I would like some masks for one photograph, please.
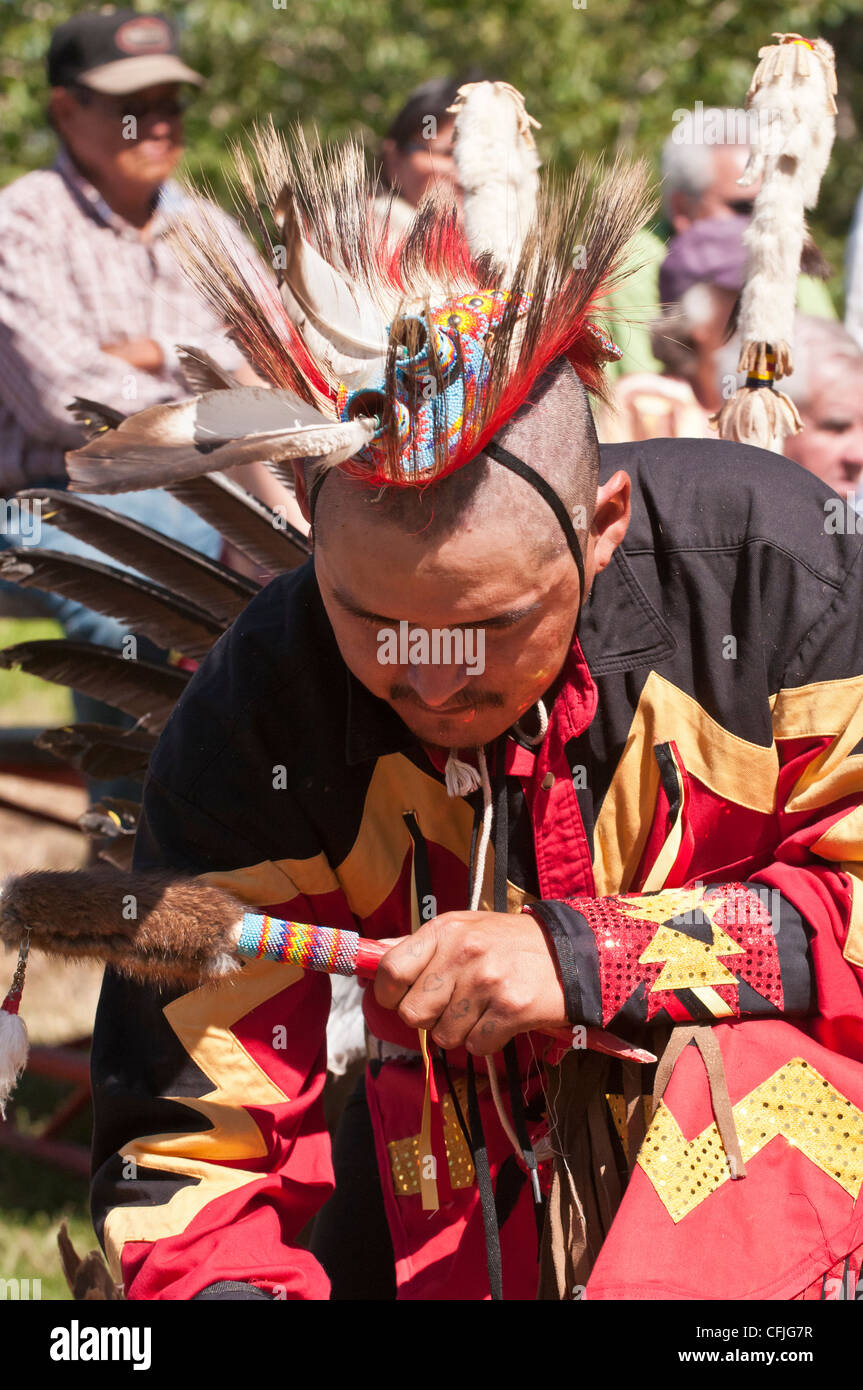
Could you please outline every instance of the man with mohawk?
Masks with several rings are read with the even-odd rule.
[[[134,863],[198,876],[269,915],[347,928],[392,944],[364,998],[370,1064],[331,1151],[321,1112],[328,978],[262,960],[196,990],[156,988],[108,971],[94,1040],[95,1220],[113,1271],[132,1299],[501,1298],[764,1298],[820,1297],[828,1279],[857,1282],[863,1245],[863,1039],[861,539],[824,530],[824,487],[788,462],[735,443],[677,441],[598,448],[586,397],[613,346],[592,321],[644,208],[639,171],[611,170],[589,196],[579,178],[525,215],[537,162],[522,98],[502,83],[463,90],[456,127],[468,249],[447,209],[429,201],[393,260],[365,214],[368,190],[356,155],[263,148],[284,253],[282,295],[242,284],[211,246],[188,253],[273,391],[215,390],[106,429],[68,463],[82,490],[135,488],[142,474],[186,477],[263,452],[292,474],[315,537],[314,560],[258,595],[196,673],[152,760]],[[485,633],[485,668],[379,663],[379,633],[404,621],[420,630],[469,629]],[[482,169],[506,169],[516,183],[490,209]],[[510,132],[507,158],[483,159],[489,130]],[[542,1030],[572,1028],[573,1048],[550,1042]]]

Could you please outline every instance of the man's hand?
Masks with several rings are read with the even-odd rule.
[[[441,914],[409,937],[400,939],[381,960],[374,985],[376,1000],[385,1007],[398,1009],[400,1017],[410,1027],[428,1029],[436,1043],[448,1049],[464,1046],[472,1053],[487,1054],[500,1050],[513,1035],[532,1029],[568,1027],[562,990],[553,952],[543,929],[532,915],[466,911]]]
[[[100,351],[121,358],[139,370],[155,373],[160,372],[164,364],[164,357],[161,347],[152,339],[140,338],[124,342],[100,344]]]

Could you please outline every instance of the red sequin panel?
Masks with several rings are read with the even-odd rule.
[[[593,899],[577,898],[569,904],[585,917],[596,938],[604,1025],[608,1023],[623,1007],[642,981],[646,981],[648,991],[662,969],[662,965],[640,965],[638,959],[657,931],[657,922],[645,921],[619,910],[616,897]]]
[[[776,943],[778,923],[774,925],[768,905],[780,896],[765,886],[762,891],[763,897],[739,884],[729,884],[709,888],[705,895],[713,922],[746,949],[745,955],[726,958],[730,968],[763,998],[782,1010],[784,1003],[780,964]]]

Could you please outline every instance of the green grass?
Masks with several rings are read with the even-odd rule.
[[[61,1269],[57,1245],[57,1230],[64,1219],[77,1252],[82,1256],[98,1245],[89,1217],[87,1180],[51,1164],[0,1148],[0,1279],[40,1279],[43,1300],[69,1300],[71,1296]],[[71,691],[18,671],[0,670],[0,727],[54,727],[71,721],[74,716]],[[24,1075],[14,1100],[15,1122],[27,1133],[38,1133],[52,1109],[69,1094],[69,1086],[36,1075]],[[51,619],[0,619],[0,648],[26,641],[62,637],[62,629]],[[89,1105],[62,1134],[62,1139],[89,1145],[92,1118]]]
[[[89,1216],[87,1180],[51,1164],[0,1148],[0,1278],[40,1279],[42,1300],[70,1300],[70,1293],[61,1269],[57,1245],[57,1230],[65,1219],[74,1248],[81,1257],[98,1245]],[[23,1132],[37,1134],[53,1108],[69,1094],[69,1086],[45,1077],[25,1074],[18,1088],[14,1102],[15,1122]],[[62,1139],[89,1145],[92,1118],[89,1106],[63,1131]]]
[[[71,721],[73,717],[72,695],[68,689],[42,680],[17,670],[0,670],[0,727],[55,727]],[[61,627],[51,619],[24,619],[9,618],[0,620],[0,649],[25,641],[57,638],[63,636]]]

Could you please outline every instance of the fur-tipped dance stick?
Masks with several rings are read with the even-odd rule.
[[[93,958],[104,961],[130,977],[160,984],[194,987],[240,969],[242,959],[261,958],[328,973],[372,979],[388,947],[349,931],[286,921],[247,911],[249,906],[225,891],[198,879],[182,878],[171,872],[122,872],[104,864],[89,869],[65,872],[38,871],[7,880],[0,895],[0,940],[15,948],[28,933],[32,946],[49,954],[70,959]],[[656,1060],[652,1053],[630,1045],[603,1030],[586,1028],[578,1035],[584,1047],[648,1064]],[[551,1035],[572,1046],[573,1036],[564,1028]]]

